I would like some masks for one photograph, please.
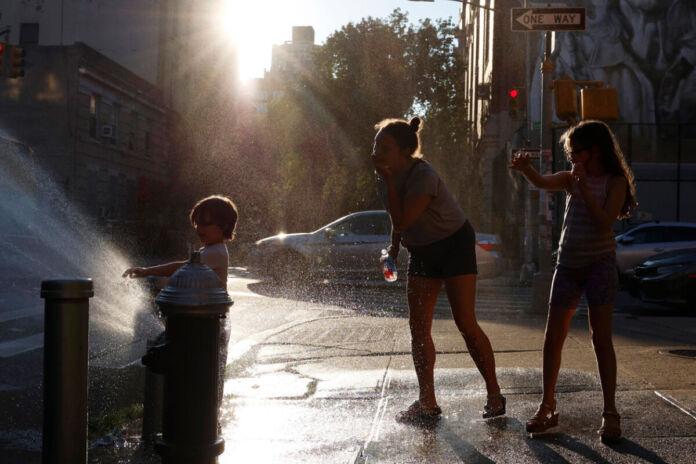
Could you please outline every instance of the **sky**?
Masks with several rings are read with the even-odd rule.
[[[407,12],[411,22],[417,24],[420,19],[458,18],[461,2],[449,0],[420,1],[396,0],[224,0],[225,8],[218,18],[222,27],[236,43],[239,51],[240,78],[244,81],[254,77],[263,77],[264,69],[270,69],[272,44],[281,44],[291,39],[292,26],[313,26],[315,33],[315,44],[322,45],[328,36],[349,22],[358,22],[364,17],[387,17],[396,7]]]

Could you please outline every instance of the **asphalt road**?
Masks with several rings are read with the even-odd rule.
[[[507,416],[484,422],[479,415],[485,400],[485,388],[450,317],[444,291],[436,306],[433,335],[438,353],[436,388],[444,418],[435,430],[422,430],[396,424],[392,417],[415,399],[416,381],[411,361],[404,285],[379,283],[315,282],[307,285],[267,283],[239,268],[231,270],[228,290],[235,303],[228,314],[231,329],[224,403],[221,418],[226,449],[219,462],[289,463],[532,462],[606,462],[691,463],[696,452],[696,358],[677,356],[696,352],[696,315],[688,310],[675,310],[644,304],[620,293],[617,303],[614,332],[619,369],[617,400],[626,439],[612,449],[599,443],[596,435],[601,411],[601,395],[588,333],[586,306],[579,307],[566,343],[557,396],[561,418],[560,428],[545,436],[531,439],[524,434],[524,423],[537,407],[541,389],[541,349],[545,315],[530,313],[532,290],[505,279],[479,282],[476,313],[495,350],[499,380],[509,403]],[[1,423],[0,462],[40,462],[42,301],[30,290],[26,295],[6,293],[0,317],[0,369],[0,397],[4,419]],[[117,369],[108,379],[119,378],[122,384],[137,385],[137,374],[129,373],[143,352],[142,339],[115,350],[104,349],[100,331],[93,332],[98,353],[91,353],[94,364]],[[119,450],[90,449],[90,462],[154,462],[149,458],[126,448]],[[105,388],[90,385],[90,395],[102,395]],[[17,340],[35,340],[23,350]],[[128,397],[112,399],[114,405]],[[137,387],[130,397],[138,398]]]
[[[380,285],[354,286],[317,283],[308,286],[276,285],[259,281],[238,270],[230,288],[236,301],[230,314],[236,328],[229,361],[223,421],[226,450],[219,462],[347,463],[474,462],[526,463],[530,462],[691,463],[696,449],[696,359],[668,354],[696,352],[696,318],[687,310],[675,310],[644,304],[620,293],[615,314],[615,342],[619,366],[618,397],[625,439],[615,447],[602,446],[596,435],[601,413],[601,392],[588,332],[586,307],[579,307],[566,343],[557,396],[561,418],[560,428],[531,440],[524,431],[524,423],[537,407],[541,391],[541,349],[545,315],[529,313],[531,289],[492,282],[480,282],[476,312],[496,351],[497,371],[504,393],[508,398],[508,415],[485,422],[479,415],[485,400],[485,388],[449,316],[449,308],[443,294],[437,303],[433,331],[438,357],[436,368],[437,395],[445,416],[436,429],[424,430],[397,424],[392,417],[416,398],[417,385],[410,357],[404,289],[398,286]]]

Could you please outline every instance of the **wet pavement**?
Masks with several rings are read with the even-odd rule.
[[[615,316],[615,342],[619,367],[617,400],[625,438],[616,447],[601,445],[596,433],[601,421],[601,392],[588,332],[586,312],[581,309],[575,317],[566,345],[557,391],[560,426],[548,434],[530,439],[524,430],[524,423],[537,407],[541,392],[541,348],[545,316],[521,311],[532,300],[529,288],[489,285],[480,286],[477,311],[481,325],[489,336],[495,350],[499,381],[508,401],[507,416],[484,421],[479,414],[485,402],[485,386],[450,318],[445,300],[439,300],[432,332],[439,357],[436,366],[436,389],[444,419],[430,431],[396,423],[393,417],[415,399],[417,385],[412,366],[403,291],[391,289],[374,294],[370,288],[359,289],[361,310],[346,313],[352,290],[346,289],[342,306],[324,307],[321,313],[268,330],[245,351],[236,350],[238,358],[230,360],[223,419],[226,450],[219,462],[318,463],[438,463],[442,462],[505,463],[549,462],[672,463],[693,462],[696,446],[696,359],[666,355],[671,349],[692,350],[696,345],[696,319],[687,313],[648,306],[624,296]],[[241,291],[234,308],[239,311],[247,304]],[[394,306],[390,311],[383,311],[385,300]],[[313,291],[313,299],[321,299],[324,293]]]
[[[393,417],[415,399],[417,387],[411,359],[404,285],[347,282],[317,283],[310,286],[276,285],[260,281],[242,269],[234,269],[228,287],[234,302],[229,314],[232,329],[221,421],[226,450],[218,462],[291,463],[438,463],[442,462],[505,463],[549,462],[652,463],[691,463],[696,452],[696,359],[687,355],[696,349],[696,318],[691,312],[646,305],[621,294],[617,302],[614,331],[619,371],[617,400],[625,438],[617,447],[601,445],[595,433],[600,424],[601,393],[587,327],[586,306],[578,310],[566,342],[557,395],[560,425],[554,432],[530,440],[524,431],[524,423],[537,407],[541,391],[541,352],[545,315],[528,312],[532,297],[530,288],[517,285],[512,278],[479,282],[476,313],[494,348],[500,385],[508,400],[507,416],[483,421],[479,413],[485,402],[485,387],[450,316],[445,295],[437,301],[432,333],[438,353],[435,375],[437,394],[444,415],[437,427],[428,430],[397,424]],[[30,416],[23,423],[19,405],[11,416],[19,424],[0,443],[0,463],[40,462],[40,437]],[[152,463],[160,461],[139,441],[137,425],[129,424],[129,433],[119,445],[90,448],[89,463]],[[21,372],[21,366],[40,366],[40,349],[0,359],[3,372]],[[41,392],[36,388],[0,391],[4,411],[17,398]],[[35,385],[39,380],[27,373],[26,385]]]

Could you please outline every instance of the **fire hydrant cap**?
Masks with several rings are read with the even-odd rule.
[[[208,266],[200,262],[200,255],[197,250],[191,253],[191,259],[172,275],[167,285],[159,294],[155,301],[164,313],[179,312],[189,312],[197,314],[223,314],[228,311],[229,307],[233,302],[228,293],[224,290],[216,273]]]

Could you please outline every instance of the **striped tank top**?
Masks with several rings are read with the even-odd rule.
[[[607,231],[600,231],[591,216],[577,184],[573,183],[571,190],[566,193],[566,203],[564,219],[559,245],[558,263],[568,267],[582,267],[593,263],[615,250],[617,246],[614,233],[611,229]],[[607,195],[606,189],[609,176],[587,177],[586,182],[589,190],[600,205],[604,206]]]

